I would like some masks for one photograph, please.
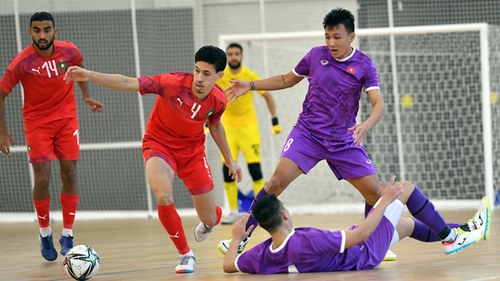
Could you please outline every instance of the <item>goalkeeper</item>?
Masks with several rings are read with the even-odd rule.
[[[248,166],[248,169],[253,181],[253,190],[255,195],[262,189],[265,184],[260,163],[261,162],[260,147],[261,142],[259,129],[257,115],[253,101],[253,91],[250,91],[233,103],[228,103],[225,111],[222,117],[222,122],[225,129],[228,143],[233,159],[237,162],[240,150],[242,152]],[[226,49],[228,64],[225,69],[223,77],[216,84],[224,89],[231,85],[230,80],[239,79],[245,81],[252,81],[260,79],[258,75],[248,68],[242,65],[242,46],[236,43],[232,43]],[[229,176],[227,167],[223,165],[224,185],[231,212],[225,215],[222,220],[222,224],[234,224],[241,216],[238,211],[238,187],[235,181]],[[265,100],[271,116],[272,128],[272,136],[276,135],[281,131],[281,127],[278,121],[274,99],[268,91],[257,91]]]

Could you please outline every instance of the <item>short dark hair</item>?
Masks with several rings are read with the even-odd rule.
[[[228,45],[226,49],[226,53],[230,48],[239,48],[242,54],[243,50],[243,49],[241,45],[237,43],[232,43]]]
[[[44,20],[51,21],[53,24],[55,28],[55,22],[53,17],[50,13],[42,11],[43,12],[37,12],[32,15],[30,19],[30,28],[33,21],[46,21]]]
[[[216,72],[223,71],[225,68],[227,63],[227,59],[226,54],[223,50],[217,47],[208,45],[209,46],[204,46],[202,47],[196,52],[195,57],[195,63],[199,61],[203,61],[208,63],[214,66]]]
[[[329,12],[324,18],[323,23],[324,29],[335,27],[341,24],[343,24],[348,32],[349,33],[351,33],[355,31],[354,21],[354,17],[352,13],[349,11],[342,8],[336,8]]]
[[[259,225],[270,233],[275,231],[282,225],[283,221],[281,213],[284,209],[282,202],[273,195],[265,195],[265,196],[256,201],[252,209],[252,213],[256,220],[258,221]]]

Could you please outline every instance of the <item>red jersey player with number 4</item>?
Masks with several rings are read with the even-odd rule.
[[[106,74],[87,70],[77,67],[69,67],[65,77],[66,81],[90,81],[106,87],[121,91],[139,91],[142,95],[150,93],[158,95],[148,121],[142,144],[142,148],[148,182],[157,199],[158,217],[180,254],[180,263],[175,267],[176,273],[194,273],[195,257],[187,242],[180,217],[175,208],[173,194],[173,181],[175,172],[184,183],[192,197],[197,214],[201,221],[194,230],[194,237],[197,242],[205,240],[215,225],[220,223],[222,212],[221,208],[215,204],[212,175],[205,153],[205,141],[204,124],[207,122],[213,139],[224,157],[229,176],[237,182],[241,182],[241,168],[234,162],[227,142],[224,128],[220,121],[221,116],[227,104],[227,98],[223,90],[214,85],[221,78],[227,61],[225,51],[213,46],[205,46],[196,51],[194,73],[175,72],[137,78],[128,77],[117,74]]]
[[[63,225],[62,234],[59,240],[62,256],[73,247],[73,234],[72,230],[79,198],[76,180],[76,165],[79,155],[79,136],[76,103],[73,83],[68,84],[63,80],[64,74],[68,67],[74,65],[82,65],[83,58],[77,47],[71,42],[54,40],[57,33],[52,15],[46,12],[37,12],[31,16],[29,30],[33,43],[16,55],[10,63],[0,83],[0,151],[6,155],[10,154],[9,144],[15,145],[13,137],[8,133],[5,122],[5,98],[20,81],[24,90],[24,103],[23,110],[24,128],[29,159],[34,171],[34,177],[33,200],[37,215],[40,230],[41,252],[43,257],[49,261],[55,260],[58,254],[53,245],[53,241],[49,215],[50,205],[49,185],[51,172],[51,161],[56,158],[60,161],[62,188],[60,198],[62,209]],[[101,111],[103,107],[101,103],[89,97],[86,82],[78,82],[85,102],[95,112]]]

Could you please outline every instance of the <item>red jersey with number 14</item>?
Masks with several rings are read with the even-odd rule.
[[[76,108],[76,104],[73,81],[67,84],[63,79],[66,70],[69,66],[76,65],[81,65],[83,60],[81,53],[75,45],[68,41],[60,41],[54,40],[54,53],[49,57],[45,57],[37,52],[33,44],[27,47],[15,56],[9,65],[0,83],[0,89],[9,94],[20,81],[24,90],[24,98],[23,115],[24,123],[30,126],[37,126],[52,121],[65,118],[77,117]]]
[[[226,94],[216,85],[204,100],[200,102],[194,95],[191,88],[194,79],[194,75],[190,73],[180,72],[173,72],[166,74],[160,74],[148,77],[143,77],[139,78],[140,91],[142,95],[150,93],[157,94],[155,104],[148,121],[145,135],[150,137],[158,141],[171,148],[183,148],[189,146],[200,145],[204,147],[205,139],[205,135],[203,130],[204,124],[208,119],[211,124],[215,124],[219,122],[221,116],[225,109],[227,102]]]

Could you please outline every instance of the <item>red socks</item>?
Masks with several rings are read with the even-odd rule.
[[[185,234],[183,228],[181,219],[174,206],[174,203],[166,206],[157,205],[159,219],[165,229],[169,235],[171,239],[178,251],[182,255],[186,254],[190,251]]]
[[[60,200],[62,208],[63,226],[64,228],[68,229],[72,229],[73,227],[74,222],[79,199],[79,195],[78,194],[72,195],[61,193],[60,196]]]
[[[43,200],[37,200],[33,199],[34,205],[36,210],[38,222],[40,228],[46,228],[50,226],[50,218],[49,214],[50,206],[50,197],[47,198]]]

